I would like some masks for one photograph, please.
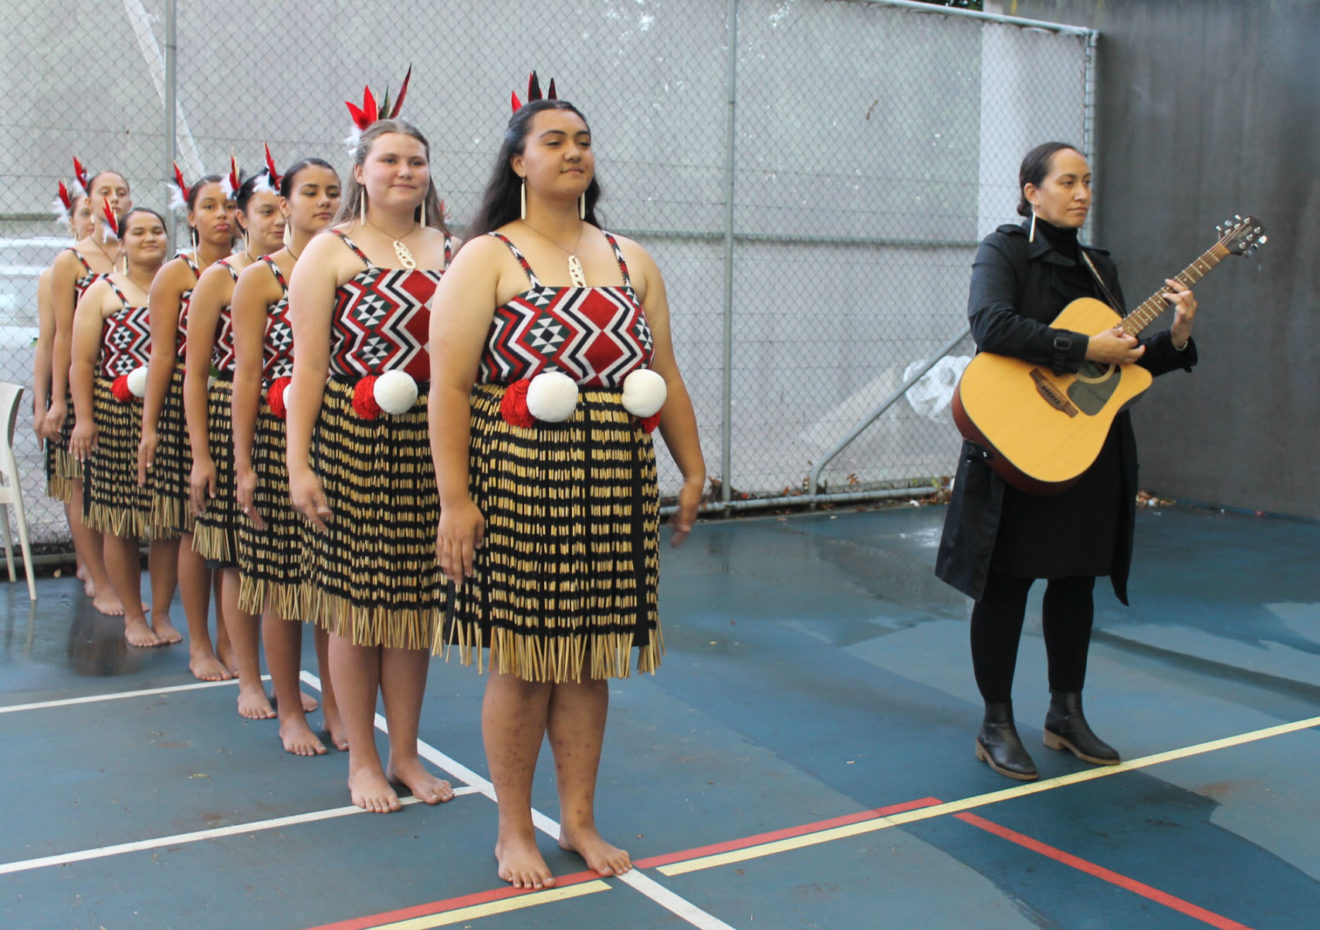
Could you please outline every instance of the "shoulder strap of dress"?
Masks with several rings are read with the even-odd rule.
[[[124,309],[129,309],[131,305],[128,299],[120,287],[113,281],[108,274],[104,278],[120,301]]]
[[[340,230],[332,230],[333,233],[340,238],[349,249],[359,258],[363,261],[368,269],[374,267],[372,262],[366,255],[353,241],[347,234]]]
[[[95,273],[86,259],[76,247],[69,247],[69,250],[80,263],[86,272],[93,275]]]
[[[447,269],[452,259],[453,254],[452,241],[452,237],[446,234],[445,239],[445,247],[444,251],[445,263],[444,268]]]
[[[200,270],[193,254],[185,251],[179,253],[196,279],[200,274]]]
[[[286,294],[288,289],[288,284],[277,263],[268,255],[260,256],[260,261],[266,264]]]
[[[615,254],[617,262],[621,270],[626,288],[631,286],[631,281],[628,267],[622,252],[616,240],[609,232],[602,230],[603,234],[611,246]]]
[[[231,278],[236,283],[238,278],[238,273],[229,262],[228,259],[220,259],[216,264],[222,267],[230,274]]]
[[[502,241],[507,246],[524,270],[527,275],[532,288],[539,288],[542,286],[533,271],[530,265],[524,256],[512,242],[504,235],[495,231],[493,231],[488,234]]]

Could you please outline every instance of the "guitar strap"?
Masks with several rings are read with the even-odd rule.
[[[1083,248],[1079,244],[1078,249],[1085,264],[1099,286],[1107,303],[1122,317],[1126,313],[1112,294]]]

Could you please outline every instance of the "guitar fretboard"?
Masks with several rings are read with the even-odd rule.
[[[1158,318],[1170,305],[1164,298],[1167,289],[1161,289],[1147,299],[1124,318],[1121,323],[1122,329],[1129,335],[1137,335]],[[1177,275],[1173,278],[1189,288],[1201,279],[1225,257],[1230,253],[1221,241],[1215,244]]]

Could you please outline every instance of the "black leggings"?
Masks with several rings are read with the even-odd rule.
[[[976,681],[985,703],[1010,702],[1019,642],[1024,619],[1027,596],[1034,579],[1011,577],[991,573],[981,599],[974,606],[971,617],[971,648]],[[1047,656],[1050,691],[1079,692],[1083,689],[1094,610],[1092,598],[1095,577],[1068,577],[1048,580],[1043,602],[1043,630]]]

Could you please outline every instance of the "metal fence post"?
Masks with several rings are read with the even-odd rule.
[[[733,281],[734,225],[737,61],[737,0],[727,0],[726,38],[728,45],[726,84],[727,109],[726,122],[726,164],[724,250],[723,340],[721,472],[721,498],[726,503],[731,500],[732,396]]]
[[[177,47],[176,26],[176,0],[164,0],[164,92],[165,132],[163,149],[164,161],[164,178],[172,182],[176,151],[175,147],[177,102],[176,58]],[[173,210],[166,210],[167,238],[171,245],[176,242],[176,218]]]

